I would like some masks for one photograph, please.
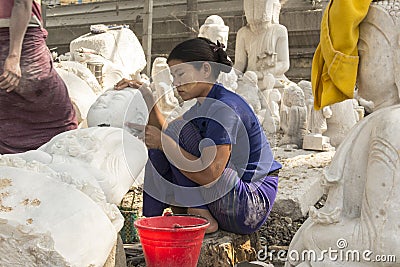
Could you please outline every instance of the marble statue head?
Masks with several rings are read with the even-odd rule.
[[[368,14],[364,20],[360,25],[360,33],[358,47],[360,59],[359,64],[357,82],[359,96],[369,101],[373,101],[375,106],[374,110],[384,107],[399,103],[400,75],[400,0],[390,2],[384,1],[373,2],[370,7]]]
[[[258,80],[257,75],[254,71],[246,71],[243,76],[243,78],[242,78],[245,83],[256,87],[257,85]]]
[[[206,18],[205,23],[200,27],[198,37],[204,37],[210,39],[212,42],[217,43],[217,41],[225,45],[224,50],[226,50],[228,44],[229,28],[229,27],[225,25],[223,20],[220,16],[216,15],[212,15]]]
[[[298,85],[294,84],[286,88],[284,92],[285,96],[283,99],[284,99],[284,104],[289,107],[293,106],[297,106],[304,107],[305,105],[305,100],[303,91]]]
[[[130,128],[129,130],[125,123],[129,122],[143,125],[146,124],[148,111],[143,98],[138,89],[126,88],[122,90],[108,90],[98,97],[96,101],[93,103],[88,112],[87,121],[89,127],[101,126],[122,128],[137,136],[141,133]]]
[[[278,89],[271,89],[269,93],[269,97],[270,101],[278,102],[280,101],[282,97],[281,98],[281,94]]]
[[[258,28],[257,26],[267,22],[271,22],[271,24],[274,20],[277,24],[279,21],[280,4],[279,0],[244,0],[244,8],[246,19],[252,30]],[[278,14],[275,13],[278,12]]]

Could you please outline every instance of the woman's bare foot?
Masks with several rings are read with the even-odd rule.
[[[175,214],[187,214],[188,212],[188,208],[186,207],[172,206],[170,207],[174,215]]]
[[[205,233],[213,233],[217,231],[218,229],[218,223],[215,219],[207,209],[192,208],[188,208],[187,212],[188,214],[197,215],[201,216],[207,219],[210,223],[209,227],[207,228]]]

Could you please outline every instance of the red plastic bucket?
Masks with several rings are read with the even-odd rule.
[[[140,240],[143,250],[147,267],[196,267],[198,260],[205,231],[209,224],[208,220],[202,217],[179,215],[161,216],[138,219],[133,223],[138,230]]]

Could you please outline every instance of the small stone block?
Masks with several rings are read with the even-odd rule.
[[[329,137],[320,135],[305,135],[303,141],[303,149],[307,150],[326,151],[330,150],[332,148],[330,144],[330,140]]]

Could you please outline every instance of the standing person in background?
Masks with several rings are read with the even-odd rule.
[[[0,154],[23,152],[29,150],[36,149],[56,135],[65,131],[77,128],[77,122],[74,109],[70,100],[66,86],[53,67],[50,53],[46,45],[45,40],[47,33],[41,26],[41,17],[40,4],[34,0],[0,0],[0,127]]]

